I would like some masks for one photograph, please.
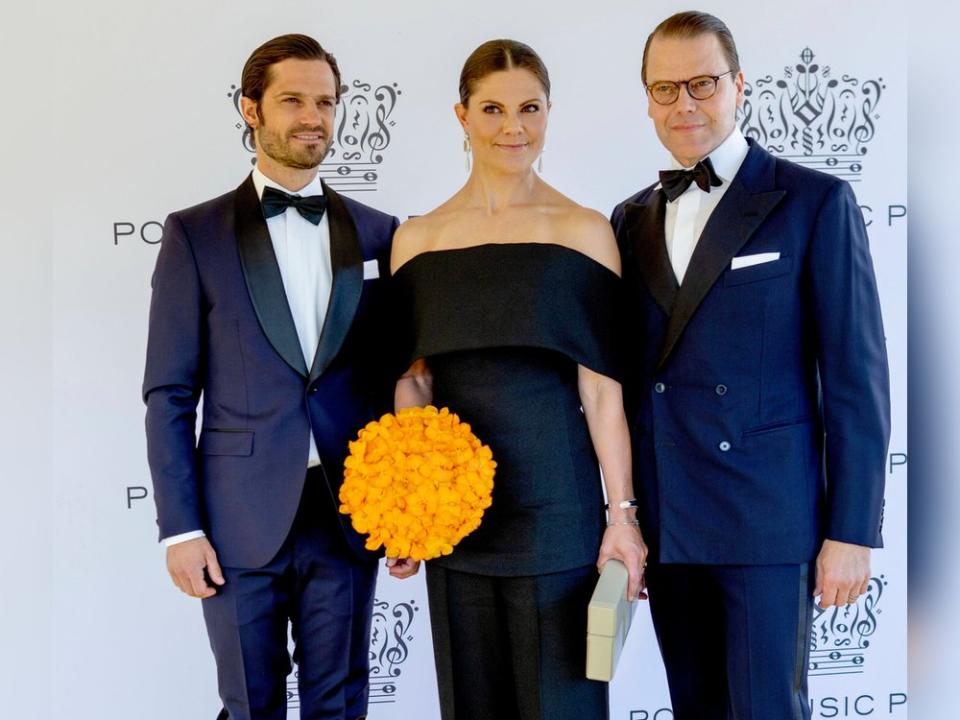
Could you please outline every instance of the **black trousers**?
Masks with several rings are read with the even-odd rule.
[[[359,562],[348,549],[321,473],[309,471],[295,522],[279,553],[264,567],[251,569],[223,567],[226,583],[215,596],[203,601],[204,615],[217,666],[219,691],[225,709],[219,717],[234,720],[287,720],[287,677],[292,669],[288,648],[288,629],[292,630],[295,647],[300,715],[303,720],[355,720],[367,715],[370,627],[377,566],[375,561]]]
[[[606,720],[608,716],[607,684],[585,678],[587,606],[598,576],[594,565],[546,575],[517,577],[495,577],[448,570],[428,563],[426,574],[442,720]]]
[[[663,565],[651,564],[646,573],[652,617],[666,670],[675,720],[810,720],[807,681],[813,605],[813,574],[807,564],[760,566]]]

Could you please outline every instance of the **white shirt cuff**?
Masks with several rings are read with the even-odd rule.
[[[162,541],[166,547],[170,547],[170,546],[201,537],[205,537],[205,534],[203,530],[196,530],[194,531],[187,532],[164,538]]]

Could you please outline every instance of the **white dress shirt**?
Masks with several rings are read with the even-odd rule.
[[[318,225],[314,225],[300,215],[295,208],[290,207],[283,213],[267,219],[266,223],[307,369],[311,368],[328,308],[332,284],[332,266],[328,217],[326,212]],[[318,175],[300,191],[292,192],[267,177],[256,166],[252,172],[252,179],[259,198],[265,187],[273,187],[286,193],[301,196],[322,195],[324,191]],[[202,529],[164,538],[165,546],[204,536]],[[319,455],[313,436],[310,431],[308,467],[320,464]]]
[[[666,203],[665,218],[665,237],[667,250],[678,284],[682,284],[684,276],[703,229],[734,178],[747,154],[749,147],[739,128],[735,127],[728,137],[715,149],[708,156],[722,185],[712,188],[709,193],[703,191],[694,183],[674,201]],[[671,155],[671,166],[676,170],[684,167]]]

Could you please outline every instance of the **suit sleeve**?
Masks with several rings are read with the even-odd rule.
[[[411,346],[410,328],[407,320],[408,308],[394,278],[389,273],[393,241],[400,222],[397,217],[393,217],[389,232],[389,241],[386,246],[383,266],[387,268],[386,291],[381,315],[382,329],[382,337],[385,344],[382,361],[382,376],[384,380],[383,404],[377,407],[377,412],[381,414],[394,411],[394,391],[398,378],[408,369]]]
[[[622,220],[622,213],[621,205],[617,204],[611,213],[609,220],[610,223],[613,228],[615,235],[619,238],[620,224]]]
[[[203,528],[198,476],[195,456],[197,406],[202,392],[203,324],[203,300],[200,279],[195,259],[181,223],[174,214],[167,218],[153,278],[143,396],[146,407],[146,432],[148,459],[152,477],[161,539]]]
[[[886,458],[890,429],[889,373],[878,292],[863,217],[849,184],[837,183],[828,193],[818,213],[809,260],[824,418],[827,489],[826,538],[872,547],[882,547],[881,531]]]
[[[625,201],[618,204],[611,213],[610,222],[613,228],[621,259],[621,272],[620,293],[616,304],[619,308],[617,320],[620,349],[623,358],[624,374],[622,385],[623,389],[624,405],[628,420],[631,422],[639,406],[640,382],[635,378],[644,365],[643,354],[644,344],[651,341],[644,332],[638,318],[638,305],[636,297],[638,287],[641,282],[637,276],[637,266],[630,235],[626,226]]]

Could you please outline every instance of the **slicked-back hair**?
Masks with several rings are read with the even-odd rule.
[[[731,70],[736,74],[740,69],[739,57],[732,34],[726,24],[718,18],[705,12],[695,11],[683,11],[675,14],[662,21],[647,38],[643,51],[642,68],[642,80],[645,85],[650,82],[646,75],[649,49],[652,41],[655,37],[670,38],[694,38],[706,34],[712,34],[717,37]]]
[[[526,44],[511,39],[495,39],[483,43],[472,52],[465,62],[460,76],[459,91],[461,105],[466,107],[477,83],[492,73],[513,69],[524,69],[532,73],[540,83],[548,100],[550,93],[550,81],[546,67],[536,52]]]

